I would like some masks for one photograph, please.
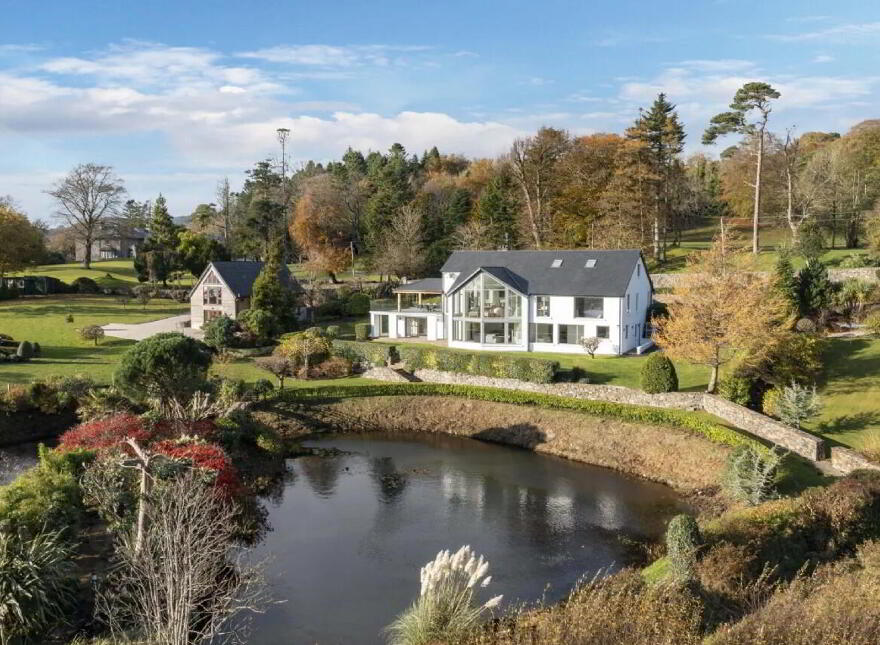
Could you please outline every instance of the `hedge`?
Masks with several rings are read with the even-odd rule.
[[[332,342],[333,352],[350,360],[354,363],[372,366],[384,366],[388,363],[396,362],[398,358],[397,350],[395,346],[387,344],[364,341],[352,341],[333,338]]]
[[[388,383],[357,387],[325,386],[287,390],[282,396],[291,401],[313,400],[317,401],[344,398],[388,396],[455,396],[477,400],[524,405],[534,405],[550,409],[571,410],[603,418],[615,418],[630,422],[673,426],[691,431],[717,443],[729,446],[752,445],[764,453],[768,449],[758,441],[720,424],[703,419],[687,411],[572,398],[555,395],[477,386],[421,383]]]
[[[556,361],[501,354],[479,353],[469,353],[433,347],[402,346],[398,349],[401,360],[409,371],[420,369],[431,369],[497,378],[508,378],[537,383],[549,383],[554,381],[560,366]]]

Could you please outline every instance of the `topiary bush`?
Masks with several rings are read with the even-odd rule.
[[[39,343],[34,341],[33,346],[33,356],[36,357],[41,357],[42,353],[42,349]]]
[[[227,316],[223,315],[213,319],[203,325],[204,343],[209,346],[217,349],[221,349],[231,347],[235,344],[235,336],[238,326],[234,320]]]
[[[90,278],[82,276],[75,279],[72,283],[72,287],[77,293],[84,294],[97,294],[100,290],[96,282]]]
[[[339,337],[341,331],[340,326],[336,325],[331,325],[326,327],[325,332],[326,336],[331,339],[335,339]]]
[[[369,323],[357,323],[355,326],[355,337],[357,341],[365,341],[370,338],[371,326]]]
[[[675,368],[671,360],[664,354],[660,352],[653,352],[647,359],[641,368],[640,379],[641,389],[647,393],[653,394],[678,391],[678,380]]]
[[[34,356],[34,352],[33,345],[28,341],[22,341],[17,347],[16,354],[21,360],[25,361],[30,359]]]
[[[696,520],[688,514],[681,514],[672,518],[667,528],[665,539],[670,572],[675,579],[683,582],[692,579],[699,549],[703,542]]]
[[[344,307],[345,313],[349,316],[356,317],[365,316],[369,313],[370,307],[370,297],[364,293],[353,293],[346,299]]]
[[[207,345],[195,339],[173,332],[159,333],[137,343],[122,356],[121,363],[115,374],[115,385],[134,401],[143,401],[152,397],[182,400],[188,400],[192,393],[206,388],[208,370],[212,362],[212,354]]]

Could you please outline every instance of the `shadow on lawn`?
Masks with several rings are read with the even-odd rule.
[[[822,434],[834,434],[865,430],[870,426],[880,425],[880,411],[866,411],[853,414],[840,416],[830,420],[818,423],[816,427],[816,431]]]
[[[843,394],[864,392],[865,384],[863,380],[870,375],[880,374],[880,354],[873,355],[864,353],[872,346],[871,341],[863,338],[835,339],[830,341],[824,353],[823,360],[827,367],[822,376],[821,382],[836,394]]]

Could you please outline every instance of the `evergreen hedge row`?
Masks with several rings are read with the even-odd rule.
[[[431,369],[497,378],[510,378],[535,383],[550,383],[554,381],[560,366],[557,361],[501,354],[494,354],[477,352],[471,353],[432,347],[402,346],[398,350],[401,361],[405,364],[407,370],[412,372],[418,369]]]
[[[477,400],[524,405],[533,405],[550,409],[571,410],[602,418],[615,418],[630,422],[673,426],[691,431],[716,443],[731,446],[751,445],[764,453],[768,449],[758,441],[723,425],[709,421],[687,411],[572,398],[554,395],[476,386],[421,383],[388,383],[356,387],[326,386],[288,390],[280,395],[291,402],[311,400],[319,401],[346,398],[386,396],[456,396]]]
[[[343,340],[334,338],[332,344],[334,353],[349,359],[354,363],[372,366],[383,366],[390,362],[396,362],[398,358],[396,347],[388,344],[369,342]]]

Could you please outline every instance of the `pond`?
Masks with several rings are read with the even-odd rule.
[[[277,498],[267,502],[271,530],[257,548],[257,558],[265,558],[273,598],[286,601],[255,617],[250,644],[383,644],[382,629],[418,595],[419,569],[439,551],[468,544],[490,561],[491,595],[504,594],[505,603],[562,599],[580,577],[619,567],[626,554],[618,536],[661,536],[667,520],[685,506],[671,489],[604,469],[541,455],[529,451],[444,435],[367,433],[330,435],[305,441],[306,446],[343,451],[335,456],[304,457],[289,461],[291,476]]]
[[[4,447],[0,447],[0,485],[4,485],[9,483],[15,479],[21,473],[37,464],[38,443],[23,443],[12,446]]]

